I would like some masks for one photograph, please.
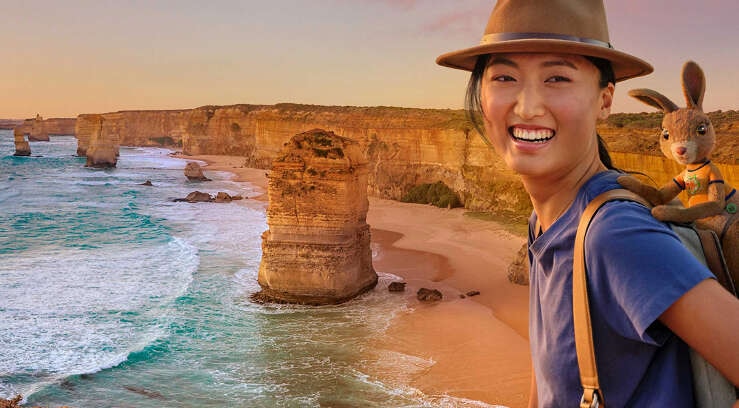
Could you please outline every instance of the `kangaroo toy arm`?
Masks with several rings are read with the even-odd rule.
[[[654,206],[666,204],[673,200],[679,194],[681,190],[674,182],[670,182],[659,189],[643,183],[634,177],[626,175],[618,177],[617,182],[623,187],[641,196]]]
[[[652,209],[652,214],[658,219],[664,221],[670,221],[688,223],[704,218],[715,216],[720,214],[724,211],[725,203],[725,192],[723,184],[712,184],[708,190],[709,200],[702,203],[692,205],[687,208],[670,206],[657,206]]]
[[[643,197],[654,206],[652,213],[654,217],[662,221],[669,221],[683,223],[690,223],[699,219],[721,214],[724,207],[724,196],[723,185],[719,184],[712,185],[709,190],[711,198],[709,201],[686,208],[681,205],[676,205],[670,202],[682,191],[674,182],[670,182],[660,189],[655,188],[643,183],[631,176],[621,176],[617,180],[620,185],[629,190]]]
[[[654,217],[662,221],[668,221],[682,223],[691,223],[697,220],[708,217],[720,214],[723,210],[723,208],[719,202],[713,201],[709,201],[704,203],[699,204],[686,208],[681,206],[669,205],[660,205],[653,208],[652,213]]]

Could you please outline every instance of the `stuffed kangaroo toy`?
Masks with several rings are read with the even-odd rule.
[[[664,112],[660,137],[660,147],[665,156],[686,166],[684,171],[660,189],[649,186],[630,176],[621,176],[618,181],[624,187],[640,195],[653,204],[652,214],[659,220],[686,223],[694,222],[700,227],[713,230],[720,238],[728,268],[736,280],[739,273],[739,226],[737,212],[739,204],[739,196],[734,189],[725,183],[718,168],[709,159],[715,144],[715,136],[714,129],[708,117],[701,108],[706,85],[704,73],[694,61],[687,61],[683,67],[682,76],[683,93],[687,102],[687,107],[680,108],[666,97],[655,91],[648,89],[633,89],[628,94]],[[688,204],[687,209],[681,205],[668,205],[684,189],[688,196]]]

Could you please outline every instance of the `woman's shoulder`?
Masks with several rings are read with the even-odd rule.
[[[649,208],[639,203],[628,200],[614,200],[604,204],[592,219],[587,236],[589,241],[610,243],[623,241],[628,242],[639,241],[645,239],[668,239],[672,242],[679,242],[678,238],[668,225],[653,217]]]
[[[667,225],[653,217],[649,208],[637,202],[627,199],[615,199],[604,204],[597,212],[588,231],[588,235],[598,235],[602,233],[607,233],[617,230],[621,232],[639,232],[644,233],[656,230],[664,233],[670,230]],[[598,174],[591,178],[581,189],[578,195],[580,217],[590,202],[603,193],[623,188],[616,180],[623,174],[615,171],[606,171]]]
[[[680,270],[704,270],[703,265],[683,244],[678,236],[669,225],[658,220],[651,215],[650,209],[641,204],[629,201],[613,201],[605,204],[592,220],[585,242],[586,252],[610,265],[619,265],[624,269],[632,268],[637,269],[648,268],[676,272]]]

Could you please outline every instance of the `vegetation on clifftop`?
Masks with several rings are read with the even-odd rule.
[[[640,128],[645,129],[661,127],[662,118],[664,116],[662,112],[643,112],[639,113],[619,113],[611,114],[605,121],[606,125],[618,128]],[[734,110],[724,111],[720,110],[706,113],[716,129],[730,127],[733,122],[739,122],[739,111]]]
[[[158,137],[150,137],[149,140],[154,143],[155,143],[160,146],[168,147],[172,147],[174,146],[178,147],[182,147],[182,140],[175,141],[172,137],[168,136],[160,136]]]
[[[410,203],[429,204],[442,208],[454,208],[462,206],[459,196],[454,191],[441,181],[434,183],[426,183],[415,186],[408,191],[401,199],[402,202]]]

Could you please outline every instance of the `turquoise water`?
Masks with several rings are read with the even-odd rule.
[[[459,407],[488,405],[444,396],[429,396],[402,385],[386,383],[372,368],[391,361],[395,370],[412,370],[432,363],[372,348],[373,340],[381,336],[391,318],[408,307],[405,300],[384,290],[392,276],[381,274],[378,288],[359,298],[338,306],[314,307],[261,305],[250,302],[249,296],[259,290],[256,280],[261,253],[261,233],[267,228],[264,202],[246,200],[228,204],[171,202],[194,190],[255,196],[256,189],[249,184],[230,181],[228,173],[207,172],[214,182],[190,184],[183,176],[184,161],[169,157],[166,149],[123,147],[116,170],[84,169],[85,158],[75,157],[76,141],[73,137],[52,137],[50,142],[31,142],[33,157],[13,157],[12,131],[0,130],[0,398],[22,394],[30,405],[89,407]],[[150,179],[154,187],[138,185]]]

